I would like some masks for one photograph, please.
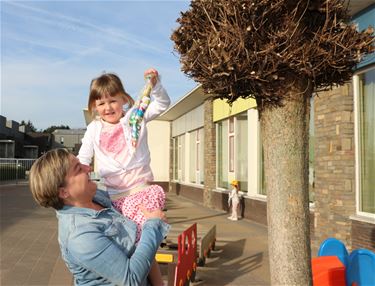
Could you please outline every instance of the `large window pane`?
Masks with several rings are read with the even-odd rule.
[[[194,131],[190,132],[189,149],[190,154],[189,155],[189,182],[193,183],[202,184],[204,183],[204,140],[203,127]]]
[[[178,180],[178,138],[176,137],[174,138],[173,139],[173,178],[174,180]]]
[[[194,131],[190,133],[189,146],[189,153],[190,151],[189,158],[189,182],[194,183],[196,183],[196,168],[197,148],[196,143],[197,135],[197,131]]]
[[[360,133],[359,137],[360,141],[360,156],[359,160],[360,164],[360,211],[371,213],[375,213],[375,68],[365,73],[359,75],[359,125]]]
[[[236,166],[235,170],[236,178],[240,183],[240,187],[241,191],[247,192],[248,188],[248,179],[247,181],[248,173],[248,134],[247,113],[240,115],[236,117],[236,133],[235,131],[236,137]]]
[[[175,143],[176,141],[175,148],[175,157],[176,159],[174,160],[176,168],[176,174],[175,180],[182,181],[186,180],[185,179],[185,172],[184,168],[185,168],[184,164],[185,164],[184,156],[185,152],[184,153],[185,143],[185,135],[182,135],[175,138]]]
[[[264,150],[262,146],[262,144],[260,144],[259,152],[261,153],[260,159],[259,162],[260,177],[259,180],[259,194],[263,195],[267,195],[267,193],[265,185],[265,179],[264,162]]]
[[[235,161],[234,154],[234,135],[230,135],[232,136],[229,136],[229,172],[234,172],[234,159]]]
[[[315,146],[315,132],[314,119],[315,115],[314,110],[314,97],[311,97],[310,104],[310,115],[309,136],[309,200],[310,202],[314,202],[315,173],[314,165],[315,157],[315,152],[314,154]]]
[[[260,125],[260,123],[258,120],[258,138],[259,142],[258,147],[259,145],[258,151],[260,155],[259,157],[258,166],[259,171],[260,169],[258,181],[259,190],[259,194],[263,195],[267,195],[267,193],[265,185],[265,181],[264,162],[264,150],[262,140],[263,142],[262,137]]]
[[[225,120],[220,122],[217,125],[218,130],[217,145],[217,157],[218,183],[218,187],[225,188],[229,187],[228,186],[228,159],[229,161],[228,154],[228,122],[229,121]]]
[[[204,137],[204,129],[202,128],[200,129],[199,130],[199,143],[200,141],[199,148],[199,166],[200,180],[200,184],[204,184],[204,148],[205,144]]]

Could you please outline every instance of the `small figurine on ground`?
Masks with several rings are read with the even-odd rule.
[[[228,219],[235,221],[239,220],[238,219],[238,211],[240,200],[239,187],[239,183],[237,180],[233,180],[231,183],[232,188],[233,187],[229,194],[228,201],[228,206],[231,207],[232,212],[231,216],[228,217]]]

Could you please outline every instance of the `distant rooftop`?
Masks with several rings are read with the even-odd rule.
[[[77,128],[75,129],[55,129],[57,130],[53,131],[53,134],[58,135],[74,135],[81,134],[85,133],[86,129],[84,128]]]

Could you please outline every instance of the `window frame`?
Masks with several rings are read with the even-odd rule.
[[[172,154],[173,158],[172,163],[173,161],[172,170],[172,178],[174,182],[178,181],[178,137],[174,137],[172,138],[173,142],[173,150]]]
[[[360,89],[359,82],[359,76],[371,70],[375,70],[375,65],[371,65],[371,66],[360,70],[355,73],[353,77],[353,91],[354,113],[354,129],[355,151],[355,196],[356,214],[368,218],[375,219],[375,213],[370,213],[361,211],[361,164],[360,135],[360,103],[359,95],[360,97],[359,87]]]
[[[200,138],[199,129],[197,129],[196,132],[196,137],[195,146],[196,151],[195,156],[196,156],[195,165],[195,171],[198,172],[200,171],[200,159],[199,155],[200,147]]]
[[[183,140],[185,140],[185,134],[182,134],[177,136],[173,137],[174,142],[173,151],[173,166],[172,171],[173,169],[173,175],[172,177],[174,182],[177,182],[182,183],[184,178],[184,149],[183,151],[184,144]]]
[[[236,136],[235,127],[235,116],[232,116],[228,118],[228,165],[228,169],[229,173],[235,173],[235,147],[235,134]]]

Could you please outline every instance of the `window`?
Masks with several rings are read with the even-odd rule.
[[[217,183],[218,187],[223,188],[228,188],[228,152],[228,120],[224,120],[222,121],[217,123],[217,173],[218,179],[217,177],[218,182]]]
[[[229,131],[228,135],[229,139],[229,172],[234,172],[234,162],[235,158],[234,153],[234,117],[230,117],[232,118],[229,118]]]
[[[196,145],[196,132],[194,131],[189,133],[189,147],[187,151],[189,151],[189,182],[192,183],[196,183],[196,152],[197,154]]]
[[[204,129],[202,128],[198,130],[199,132],[199,141],[197,145],[199,147],[198,149],[199,151],[197,155],[198,159],[198,169],[196,170],[199,170],[199,178],[198,182],[200,182],[200,184],[204,184],[204,172],[205,168],[204,159],[204,148],[205,144],[204,135]]]
[[[356,106],[356,137],[357,141],[356,160],[357,161],[356,168],[356,182],[358,211],[364,213],[375,214],[375,131],[375,68],[371,69],[359,74],[354,77],[354,83]]]
[[[310,100],[310,110],[309,141],[309,200],[310,202],[314,202],[315,189],[315,168],[314,170],[315,154],[314,152],[315,148],[315,132],[314,119],[315,115],[314,110],[314,96],[312,96]]]
[[[173,178],[174,180],[178,180],[178,137],[174,137],[176,138],[173,138]]]
[[[248,189],[248,134],[248,130],[247,113],[246,113],[236,116],[235,135],[235,141],[236,139],[235,147],[236,153],[235,160],[235,177],[240,183],[240,190],[246,192]]]
[[[0,158],[14,158],[15,156],[15,142],[12,140],[0,140]]]
[[[265,185],[265,179],[264,160],[264,151],[261,134],[260,122],[258,120],[258,141],[259,139],[258,149],[259,155],[260,153],[258,164],[259,176],[258,180],[259,192],[260,195],[267,195],[267,193]]]
[[[218,180],[217,185],[218,187],[227,189],[229,186],[229,178],[238,180],[240,183],[240,189],[243,191],[247,191],[248,183],[248,132],[247,113],[245,112],[217,123],[217,172]]]
[[[261,152],[261,154],[259,162],[260,177],[259,178],[259,194],[263,195],[267,195],[266,187],[265,183],[265,179],[264,162],[264,149],[262,143],[259,144],[260,148],[259,152]]]
[[[234,135],[230,135],[229,138],[229,172],[234,172]]]
[[[174,150],[173,151],[173,176],[174,180],[179,181],[184,181],[184,171],[183,173],[184,167],[184,143],[185,137],[186,136],[182,135],[181,136],[175,137],[173,139],[174,144],[173,145]]]
[[[199,155],[200,147],[200,137],[199,130],[197,130],[195,146],[196,154],[195,153],[196,157],[196,163],[195,165],[196,171],[199,171],[200,167],[200,159]]]
[[[203,128],[190,132],[189,165],[189,182],[199,184],[203,184],[204,176],[204,165],[203,167],[204,159],[203,157],[204,153],[204,143]]]

